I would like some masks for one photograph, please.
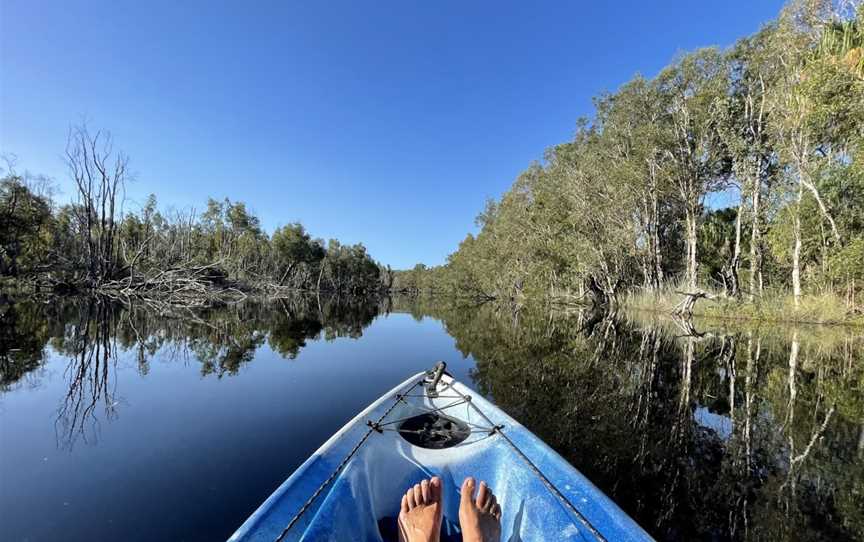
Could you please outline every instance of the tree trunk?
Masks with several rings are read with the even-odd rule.
[[[587,282],[588,290],[591,296],[594,306],[607,306],[610,301],[607,294],[606,289],[601,286],[601,282],[593,275],[590,275]]]
[[[321,280],[323,275],[324,269],[324,263],[323,260],[320,264],[318,280],[317,278],[316,292],[320,292]]]
[[[742,194],[739,201],[735,225],[735,239],[731,261],[729,265],[728,277],[729,281],[729,287],[731,296],[735,297],[739,297],[740,293],[739,282],[740,258],[741,254],[742,221],[742,217],[745,206],[745,196]]]
[[[840,234],[834,221],[822,199],[814,183],[810,179],[809,175],[803,167],[799,167],[799,182],[811,192],[815,199],[819,208],[825,219],[829,222],[834,240],[839,244],[841,240]]]
[[[862,423],[859,430],[858,453],[858,459],[864,459],[864,423]]]
[[[797,199],[794,212],[795,214],[793,222],[794,248],[793,246],[792,264],[793,266],[792,272],[793,294],[795,307],[800,308],[801,290],[800,265],[800,257],[802,241],[801,240],[801,231],[800,208],[803,192],[803,186],[799,183]]]
[[[295,267],[297,262],[295,261],[290,264],[286,269],[280,279],[278,284],[281,286],[283,285],[285,280]]]
[[[659,204],[656,186],[652,190],[652,220],[651,243],[654,267],[655,281],[655,286],[658,290],[662,287],[664,280],[662,265],[662,259],[659,234]]]
[[[654,289],[654,282],[653,272],[649,263],[649,261],[651,258],[650,254],[639,258],[642,267],[643,279],[643,288],[647,290]]]
[[[790,353],[788,365],[788,388],[789,392],[786,422],[789,426],[794,422],[794,408],[797,395],[796,376],[798,363],[799,347],[798,333],[797,329],[793,331],[790,348]]]
[[[760,208],[761,184],[757,173],[753,181],[752,204],[752,209],[750,255],[750,267],[749,290],[748,298],[752,302],[757,294],[761,297],[761,276],[762,260],[760,222]]]
[[[697,286],[697,223],[696,210],[694,205],[688,204],[686,211],[685,221],[687,258],[686,259],[686,277],[687,287],[691,290],[695,290]]]

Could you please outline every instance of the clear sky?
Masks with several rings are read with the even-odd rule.
[[[578,117],[592,113],[592,95],[615,89],[638,72],[652,77],[679,52],[709,45],[727,46],[775,16],[783,4],[778,0],[704,0],[591,2],[427,1],[169,1],[78,1],[0,0],[0,151],[18,156],[18,169],[53,175],[68,201],[72,193],[61,158],[68,126],[86,116],[92,128],[108,128],[131,159],[136,181],[127,190],[132,207],[153,191],[164,206],[203,208],[207,196],[243,201],[260,217],[267,230],[299,219],[314,236],[364,243],[375,258],[396,268],[441,263],[474,226],[473,221],[488,197],[498,197],[547,146],[570,139]]]

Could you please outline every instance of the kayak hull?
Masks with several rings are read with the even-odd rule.
[[[441,380],[439,397],[428,397],[423,391],[428,376],[424,372],[406,380],[368,407],[332,437],[307,460],[251,515],[229,540],[249,542],[282,540],[291,541],[395,541],[395,521],[401,499],[407,488],[427,477],[440,476],[443,482],[444,525],[441,540],[461,540],[458,530],[459,487],[468,475],[485,481],[496,495],[502,508],[502,540],[652,540],[640,527],[580,473],[532,433],[469,388],[445,375]],[[430,410],[463,421],[472,431],[464,441],[445,449],[431,449],[410,444],[397,430],[399,420]],[[366,423],[381,420],[377,431]],[[529,462],[546,478],[547,482],[530,466]],[[491,430],[497,426],[506,437]],[[564,498],[579,512],[574,513]],[[557,496],[549,486],[561,493]]]

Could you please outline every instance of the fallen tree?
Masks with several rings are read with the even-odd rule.
[[[245,299],[248,295],[243,286],[228,279],[227,275],[215,264],[199,266],[190,265],[163,270],[151,275],[130,273],[125,278],[105,281],[93,289],[94,292],[116,298],[121,297],[151,298],[171,305],[192,307],[209,305],[216,301],[239,301]]]
[[[672,311],[674,315],[688,319],[692,317],[695,304],[700,299],[714,299],[716,296],[707,292],[700,290],[692,292],[677,291],[675,292],[685,297],[682,300]]]

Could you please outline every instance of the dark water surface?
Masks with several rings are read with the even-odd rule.
[[[92,300],[0,302],[0,540],[224,540],[307,456],[367,404],[404,379],[443,358],[455,376],[482,392],[566,457],[659,540],[864,540],[864,331],[842,328],[735,327],[700,321],[694,327],[641,315],[603,315],[538,307],[517,311],[445,301],[298,299],[165,314],[144,306],[129,310]]]

